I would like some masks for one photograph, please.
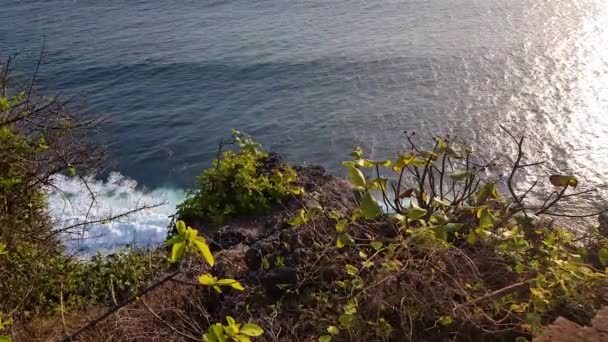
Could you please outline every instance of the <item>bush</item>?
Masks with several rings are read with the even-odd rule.
[[[178,206],[177,217],[189,222],[195,220],[212,221],[219,224],[223,222],[227,217],[264,212],[283,198],[291,194],[298,193],[299,189],[294,188],[292,184],[296,179],[296,173],[294,169],[283,164],[277,156],[269,155],[261,149],[260,145],[247,136],[237,131],[233,131],[233,142],[237,147],[236,151],[227,151],[223,153],[220,159],[214,161],[213,167],[206,170],[198,177],[198,187],[189,193],[186,200]]]
[[[0,304],[0,311],[8,312],[19,307],[19,314],[26,317],[36,314],[48,314],[58,311],[62,302],[65,310],[80,309],[94,303],[102,303],[121,302],[138,291],[145,284],[166,268],[166,259],[161,252],[127,250],[108,256],[97,255],[89,260],[81,260],[64,254],[62,250],[41,250],[38,245],[19,243],[12,251],[0,257],[0,273],[2,277],[0,284],[0,297],[4,298]]]

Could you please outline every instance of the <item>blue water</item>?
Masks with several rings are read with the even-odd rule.
[[[258,138],[267,148],[283,153],[292,163],[319,163],[340,174],[340,163],[353,145],[362,145],[375,156],[386,157],[404,147],[401,132],[409,129],[425,134],[454,134],[469,140],[480,153],[491,153],[508,161],[511,150],[498,127],[499,122],[528,137],[528,155],[548,160],[547,164],[521,178],[526,182],[558,171],[578,174],[586,187],[600,187],[600,191],[578,205],[596,208],[608,194],[604,189],[608,175],[608,13],[608,0],[386,0],[364,1],[330,0],[296,1],[272,0],[203,1],[71,1],[65,0],[23,1],[0,0],[0,58],[19,52],[17,71],[26,79],[45,40],[44,62],[39,79],[40,91],[78,96],[73,105],[84,113],[113,115],[99,139],[110,147],[113,156],[111,169],[149,188],[181,189],[191,186],[196,175],[213,160],[219,139],[228,137],[230,128],[237,128]]]

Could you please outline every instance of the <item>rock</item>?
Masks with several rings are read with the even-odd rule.
[[[272,270],[260,276],[260,281],[266,292],[270,297],[275,298],[279,297],[283,291],[280,285],[294,285],[298,283],[297,269],[290,267],[281,267]]]
[[[557,318],[554,323],[549,326],[538,336],[533,339],[534,342],[568,342],[572,341],[591,342],[608,342],[608,308],[604,308],[598,312],[592,321],[590,327],[583,327],[574,322],[562,317]]]

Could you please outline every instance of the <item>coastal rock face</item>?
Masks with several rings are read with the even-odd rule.
[[[534,338],[533,342],[568,342],[572,341],[591,342],[608,342],[608,307],[598,311],[596,316],[592,321],[589,327],[579,325],[563,317],[559,317],[553,324],[546,328],[540,336]]]

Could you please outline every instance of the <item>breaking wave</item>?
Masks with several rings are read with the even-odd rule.
[[[50,213],[58,230],[76,226],[63,233],[67,249],[87,256],[97,252],[108,253],[124,247],[148,247],[158,245],[166,238],[170,215],[174,214],[176,205],[182,201],[185,196],[185,190],[167,187],[152,189],[140,188],[137,182],[114,171],[104,180],[99,180],[93,176],[85,177],[84,181],[78,177],[54,176],[53,187],[49,188],[48,199]],[[130,212],[139,207],[147,207],[111,221],[105,220],[110,217]]]

